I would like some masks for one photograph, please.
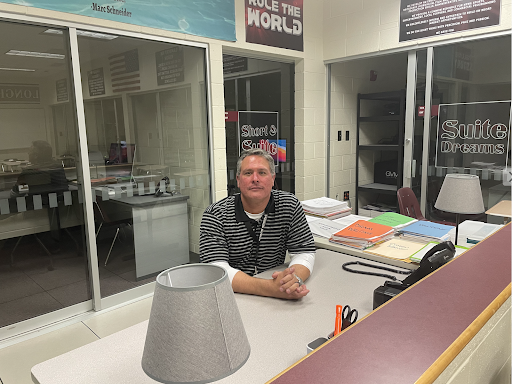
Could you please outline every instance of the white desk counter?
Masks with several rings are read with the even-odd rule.
[[[290,301],[239,294],[235,295],[251,348],[251,355],[241,370],[217,383],[262,383],[271,379],[280,372],[306,355],[306,345],[319,337],[325,337],[334,330],[335,304],[349,305],[359,311],[359,320],[373,310],[373,290],[383,284],[386,278],[354,274],[342,271],[342,263],[349,261],[355,261],[354,257],[325,250],[318,250],[315,265],[315,271],[306,284],[311,291],[308,296],[298,301]],[[156,382],[144,374],[140,364],[144,345],[147,321],[134,326],[32,367],[33,382],[41,384],[98,383],[140,384]],[[267,271],[259,276],[270,277],[272,271]]]
[[[188,196],[184,195],[171,196],[166,194],[156,198],[153,194],[128,196],[119,190],[114,194],[105,193],[105,188],[96,188],[96,193],[103,196],[102,206],[110,204],[115,205],[114,212],[120,212],[127,211],[127,215],[131,215],[133,222],[134,243],[136,264],[136,276],[139,280],[169,268],[189,262],[188,223],[187,202]]]

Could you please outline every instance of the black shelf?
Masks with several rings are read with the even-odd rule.
[[[397,189],[398,191],[398,186],[396,185],[391,185],[379,183],[369,183],[371,184],[367,184],[359,186],[358,185],[358,190],[361,191],[373,192],[377,193],[382,194],[396,195]]]
[[[359,145],[359,150],[370,150],[389,151],[397,151],[402,147],[396,144],[391,145],[379,144],[369,144],[367,145]]]
[[[356,161],[356,214],[358,213],[359,205],[359,193],[363,193],[368,197],[377,199],[379,195],[384,195],[393,196],[396,201],[396,206],[398,206],[396,194],[398,189],[402,187],[403,177],[403,168],[405,120],[405,90],[375,93],[367,94],[358,94],[357,115]],[[363,185],[359,185],[359,173],[360,151],[372,151],[395,152],[397,157],[396,160],[387,160],[387,162],[396,162],[396,184],[369,183]],[[371,123],[388,122],[385,126],[386,130],[392,129],[396,129],[395,133],[398,137],[398,144],[360,144],[361,123],[364,123],[364,127],[377,134],[376,130],[382,129],[382,125]],[[381,106],[386,103],[397,103],[395,114],[386,115]],[[360,107],[362,101],[368,103],[364,109]],[[361,116],[362,109],[371,116]]]

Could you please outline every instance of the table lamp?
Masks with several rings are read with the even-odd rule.
[[[442,186],[435,204],[435,208],[447,212],[456,213],[456,224],[455,245],[457,245],[458,235],[458,228],[460,220],[460,214],[479,214],[485,211],[480,184],[478,175],[462,174],[447,174],[443,182]]]
[[[155,290],[142,359],[142,368],[149,377],[163,383],[206,383],[224,378],[238,370],[249,359],[250,347],[227,273],[222,267],[209,264],[189,264],[168,269],[157,276]]]

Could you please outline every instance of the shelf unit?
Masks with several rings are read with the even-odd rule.
[[[359,213],[360,204],[373,203],[382,195],[388,195],[387,199],[397,205],[396,191],[402,187],[403,177],[403,157],[405,122],[405,90],[364,94],[358,94],[357,111],[356,163],[356,213]],[[396,161],[396,184],[386,184],[374,182],[374,166],[377,159],[381,161]],[[392,143],[379,143],[384,139],[390,140],[390,135],[394,139]],[[361,172],[363,168],[366,177],[362,177]],[[365,199],[361,199],[364,194]]]

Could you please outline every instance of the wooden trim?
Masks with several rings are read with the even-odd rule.
[[[433,383],[439,376],[462,350],[473,338],[506,301],[511,295],[511,283],[496,298],[466,329],[439,357],[420,377],[416,382],[416,384]]]

